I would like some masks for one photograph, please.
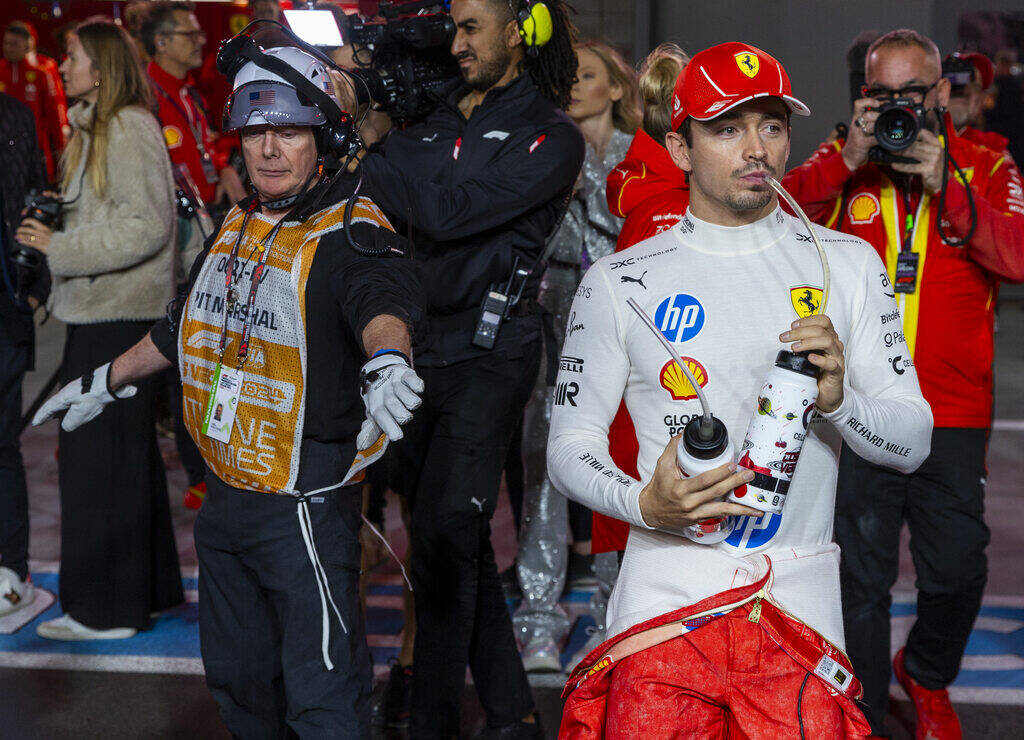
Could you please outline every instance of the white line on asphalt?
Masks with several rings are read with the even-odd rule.
[[[95,655],[25,652],[0,652],[0,667],[115,672],[175,674],[203,675],[201,659],[196,658],[173,658],[167,657]]]
[[[993,430],[1002,431],[1024,431],[1024,420],[1008,419],[1001,419],[997,420],[994,420],[992,426]]]

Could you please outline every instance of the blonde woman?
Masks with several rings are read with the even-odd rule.
[[[172,172],[160,128],[150,111],[149,88],[130,37],[112,22],[88,22],[68,35],[67,58],[60,67],[67,93],[79,101],[68,113],[74,133],[62,159],[64,226],[57,232],[32,219],[26,219],[16,232],[16,240],[45,253],[53,278],[52,313],[68,325],[60,376],[62,384],[91,373],[93,369],[135,344],[164,312],[173,295],[175,246]],[[60,431],[58,464],[61,502],[62,546],[60,597],[65,614],[36,628],[42,637],[65,640],[126,638],[149,626],[150,614],[182,602],[183,597],[163,466],[156,443],[152,411],[153,381],[139,384],[137,394],[75,433]]]
[[[600,584],[608,591],[617,570],[616,556],[611,553],[596,560],[591,551],[591,511],[577,503],[566,501],[546,477],[545,454],[554,390],[553,383],[559,349],[570,320],[569,309],[583,272],[596,260],[612,252],[622,221],[608,211],[604,185],[610,170],[622,160],[641,121],[636,75],[618,51],[604,43],[591,41],[577,44],[578,71],[568,111],[586,139],[586,158],[564,221],[553,238],[553,252],[539,290],[538,301],[552,316],[546,336],[547,372],[541,372],[530,404],[524,415],[523,438],[525,491],[519,552],[516,565],[523,600],[513,619],[527,671],[560,671],[559,648],[569,629],[569,620],[558,603],[567,582],[570,587]],[[603,618],[603,596],[599,595],[594,614]],[[567,530],[571,530],[572,551],[566,551]]]

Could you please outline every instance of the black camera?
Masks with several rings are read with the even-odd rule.
[[[18,299],[23,300],[28,293],[29,288],[35,283],[44,269],[46,256],[35,248],[16,242],[10,252],[11,260],[15,267],[17,284],[16,288]],[[63,213],[64,201],[34,190],[25,195],[25,218],[32,218],[49,228],[56,231],[63,227]]]
[[[950,81],[953,95],[962,94],[964,88],[973,81],[975,73],[975,68],[972,62],[968,59],[962,58],[956,55],[953,55],[943,60],[942,69],[942,76]]]
[[[877,110],[878,114],[874,128],[874,135],[880,146],[888,152],[900,152],[911,146],[916,139],[924,123],[926,110],[922,104],[908,98],[898,98],[884,102]]]
[[[363,93],[379,105],[396,121],[407,121],[419,119],[427,115],[437,102],[437,92],[458,74],[458,67],[448,49],[455,33],[455,24],[446,12],[423,13],[424,10],[443,8],[442,3],[432,0],[418,2],[400,3],[381,2],[378,11],[384,20],[369,21],[354,15],[348,17],[341,30],[345,43],[362,47],[354,55],[356,69],[348,70],[366,85],[356,85],[361,103],[368,102]]]
[[[25,218],[32,218],[54,231],[60,230],[63,224],[62,218],[64,202],[59,199],[34,190],[26,194],[25,205]],[[32,274],[25,277],[34,277],[45,260],[45,255],[37,249],[16,242],[11,251],[11,259],[20,271],[25,271]]]

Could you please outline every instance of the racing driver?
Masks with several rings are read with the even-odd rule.
[[[830,287],[805,226],[782,210],[765,176],[781,176],[789,153],[790,113],[810,113],[793,95],[787,74],[773,56],[745,44],[730,41],[698,53],[677,80],[667,147],[674,162],[689,177],[690,203],[684,218],[669,230],[594,264],[576,295],[563,351],[575,361],[561,364],[548,448],[549,475],[560,490],[597,511],[629,522],[631,529],[620,575],[608,607],[608,640],[577,665],[567,685],[561,737],[843,737],[867,735],[868,726],[854,701],[861,692],[843,648],[838,552],[832,533],[838,455],[843,440],[861,456],[899,471],[912,471],[928,456],[932,419],[912,366],[895,375],[883,351],[888,322],[897,309],[877,253],[862,240],[818,227],[831,268]],[[765,514],[719,499],[754,479],[754,473],[731,463],[685,479],[676,465],[677,425],[701,410],[692,393],[673,384],[664,348],[626,303],[635,298],[689,364],[700,367],[699,382],[737,449],[752,413],[758,410],[758,391],[779,350],[803,352],[818,369],[816,414],[809,414],[805,442],[782,513]],[[639,481],[621,473],[608,456],[607,431],[622,398],[637,428]],[[671,534],[703,519],[728,516],[732,532],[725,541],[708,546]],[[624,278],[646,269],[645,285]],[[824,295],[830,293],[826,313],[817,312]]]

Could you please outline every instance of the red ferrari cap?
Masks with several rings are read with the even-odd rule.
[[[789,77],[779,62],[769,54],[753,46],[738,42],[727,42],[702,51],[694,56],[677,78],[674,90],[672,114],[672,127],[675,131],[688,116],[701,121],[710,120],[749,100],[760,97],[777,97],[785,101],[793,112],[802,115],[810,115],[808,107],[793,96]]]
[[[952,57],[968,61],[972,64],[979,76],[981,86],[983,90],[987,89],[992,85],[994,78],[994,68],[992,63],[986,55],[978,52],[958,52],[951,55]]]

